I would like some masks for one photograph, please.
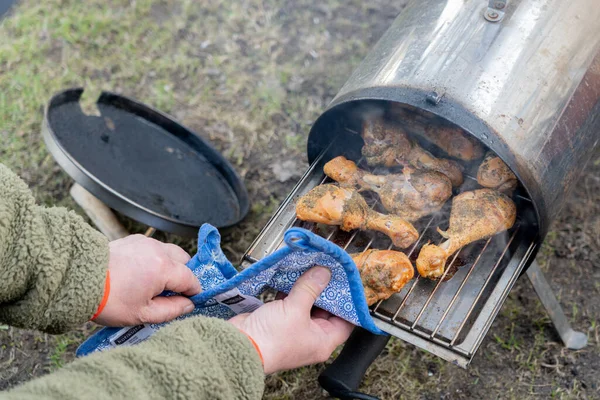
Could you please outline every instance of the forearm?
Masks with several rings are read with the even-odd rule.
[[[264,374],[259,356],[248,338],[229,323],[218,319],[199,317],[176,322],[162,329],[146,341],[135,346],[121,348],[94,354],[74,362],[59,371],[21,386],[10,392],[0,399],[28,399],[103,398],[154,399],[172,398],[183,399],[260,399],[264,388]]]
[[[105,237],[85,223],[83,219],[74,213],[60,208],[45,208],[36,205],[32,195],[24,183],[4,166],[0,165],[0,322],[19,327],[42,330],[51,333],[63,332],[88,320],[94,313],[102,299],[108,263],[108,243]]]

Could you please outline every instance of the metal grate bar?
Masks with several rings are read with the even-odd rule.
[[[458,298],[462,290],[466,283],[469,279],[472,273],[492,239],[491,236],[486,242],[483,248],[471,266],[467,274],[461,283],[457,291],[448,305],[440,320],[432,332],[429,338],[433,339],[444,321],[449,312]]]
[[[329,235],[328,235],[326,239],[328,240],[332,240],[331,239],[336,232],[336,229],[334,229],[334,231],[333,229]]]
[[[413,245],[407,255],[410,258],[414,252],[421,241],[424,232],[428,230],[432,223],[436,219],[434,215],[428,222],[424,229],[420,232],[417,241]],[[400,311],[403,307],[413,290],[416,285],[418,280],[420,279],[420,275],[417,274],[417,276],[408,292],[405,296],[397,311],[392,319],[395,319]],[[373,309],[373,313],[376,313],[378,309],[383,302],[383,300],[380,300]]]
[[[522,226],[517,225],[509,231],[505,241],[495,237],[469,249],[461,250],[453,255],[444,274],[445,279],[453,272],[452,264],[456,265],[458,259],[470,260],[460,274],[449,280],[441,279],[437,282],[430,282],[418,275],[397,294],[390,299],[378,302],[370,309],[377,325],[385,331],[428,350],[463,367],[467,365],[487,332],[499,306],[518,277],[529,256],[520,242],[528,226],[526,221]],[[286,227],[299,224],[295,214],[294,202],[299,195],[319,184],[327,184],[329,178],[322,173],[323,160],[321,155],[310,168],[251,247],[244,257],[245,262],[255,262],[276,249],[271,245],[281,240]],[[354,252],[367,251],[372,248],[389,250],[395,247],[380,233],[356,231],[341,234],[340,227],[319,228],[318,234],[329,240],[336,240],[343,249]],[[406,252],[407,256],[413,258],[423,244],[432,237],[431,227],[442,222],[439,213],[418,224],[421,228],[419,238]],[[376,195],[372,198],[366,196],[367,203],[375,209],[378,203]],[[452,208],[446,207],[441,212],[442,217],[448,218]],[[310,229],[318,224],[304,222],[300,225]],[[525,202],[525,208],[531,203]],[[363,240],[368,242],[365,246]]]
[[[518,271],[522,271],[525,264],[537,246],[532,242],[524,255],[519,262],[518,267],[515,269]],[[483,339],[483,335],[479,335],[476,341],[472,345],[468,352],[468,356],[472,356],[476,350],[480,345]],[[518,278],[520,274],[515,274],[509,279],[513,282],[510,285],[510,288]],[[503,299],[507,296],[510,289],[508,287],[503,290],[502,297]],[[494,319],[489,319],[486,324],[485,331],[487,331],[491,325]],[[500,308],[496,303],[496,310],[494,313],[494,317],[499,312]]]
[[[371,247],[374,240],[374,236],[373,235],[365,247],[366,248],[362,251],[364,252],[370,249],[370,247]]]
[[[360,231],[356,230],[355,230],[347,242],[344,246],[343,249],[346,250],[350,244],[354,239],[358,233]]]
[[[415,320],[411,326],[411,330],[415,329],[423,314],[428,306],[441,285],[444,281],[444,280],[462,249],[462,248],[456,252],[449,265],[446,267],[444,272],[436,284],[436,285],[427,299],[425,303],[421,309]]]
[[[519,225],[514,231],[509,240],[488,276],[486,280],[473,302],[467,314],[464,318],[455,334],[450,343],[450,346],[454,346],[464,326],[469,319],[475,307],[486,288],[509,248],[519,229]]]

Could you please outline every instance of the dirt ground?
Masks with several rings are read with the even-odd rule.
[[[305,143],[309,127],[403,7],[405,2],[324,0],[317,2],[304,0],[126,1],[87,1],[51,0],[43,2],[24,0],[0,24],[0,161],[19,173],[30,185],[40,203],[77,208],[67,194],[71,182],[47,152],[40,138],[42,108],[53,92],[72,86],[85,86],[87,102],[92,102],[102,88],[118,91],[152,105],[172,115],[216,145],[234,165],[247,184],[254,207],[242,224],[223,233],[224,247],[230,258],[237,260],[306,168]],[[392,340],[368,372],[361,390],[385,399],[558,398],[600,399],[600,151],[597,151],[555,222],[538,258],[574,326],[588,334],[589,346],[581,351],[565,350],[526,278],[518,281],[468,370],[462,370],[398,340]],[[97,327],[90,324],[74,332],[58,337],[0,326],[0,390],[52,371],[72,360],[76,346]],[[268,376],[264,399],[316,399],[326,397],[315,380],[324,364]],[[193,251],[192,241],[160,233],[159,238],[175,242]],[[125,220],[133,232],[143,228]]]

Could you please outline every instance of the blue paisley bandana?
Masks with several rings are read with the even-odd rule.
[[[242,312],[249,312],[262,304],[255,297],[269,287],[288,294],[294,283],[306,270],[318,265],[330,268],[332,272],[331,281],[316,301],[315,305],[376,334],[385,334],[375,324],[369,312],[360,275],[351,257],[342,249],[333,243],[307,230],[299,228],[290,228],[284,236],[286,246],[257,262],[248,268],[238,273],[221,250],[219,230],[208,224],[204,224],[199,231],[198,252],[187,264],[198,278],[203,288],[201,293],[190,298],[196,306],[194,311],[177,319],[182,319],[200,315],[224,319],[228,319]],[[169,323],[161,323],[122,328],[103,328],[85,341],[76,352],[80,356],[122,345],[130,345],[138,343],[150,337],[155,331]],[[174,293],[164,293],[165,297]]]

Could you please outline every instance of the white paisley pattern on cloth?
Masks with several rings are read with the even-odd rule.
[[[253,278],[242,283],[238,288],[244,294],[256,295],[269,287],[288,294],[296,280],[307,270],[316,265],[324,266],[330,268],[332,272],[332,277],[328,286],[317,300],[315,305],[351,322],[358,326],[359,322],[355,309],[347,277],[342,266],[332,257],[320,252],[307,250],[303,251],[296,251],[288,255]]]
[[[354,274],[354,279],[360,281],[353,286],[360,288],[360,293],[353,298],[347,271],[338,259],[317,249],[297,247],[282,249],[265,259],[259,261],[240,274],[248,277],[236,286],[243,295],[257,296],[269,287],[288,294],[298,278],[311,267],[318,265],[330,268],[332,272],[330,283],[316,301],[315,305],[356,325],[365,325],[365,314],[369,325],[365,327],[372,331],[377,331],[369,316],[359,274]],[[238,275],[237,271],[227,259],[220,246],[220,236],[216,228],[206,224],[201,227],[199,234],[198,253],[189,261],[188,266],[199,280],[203,289],[203,293],[214,290],[213,296],[232,289],[229,280]],[[199,315],[214,317],[227,320],[236,315],[230,309],[211,298],[198,302],[192,298],[197,306],[192,313],[176,318],[179,320]],[[78,350],[77,355],[84,355],[114,347],[109,338],[121,328],[104,328],[84,342]],[[157,331],[168,323],[150,325]],[[175,293],[164,293],[167,297]],[[363,316],[362,324],[358,314]],[[309,231],[303,235],[313,235]],[[343,251],[337,247],[337,251]]]

